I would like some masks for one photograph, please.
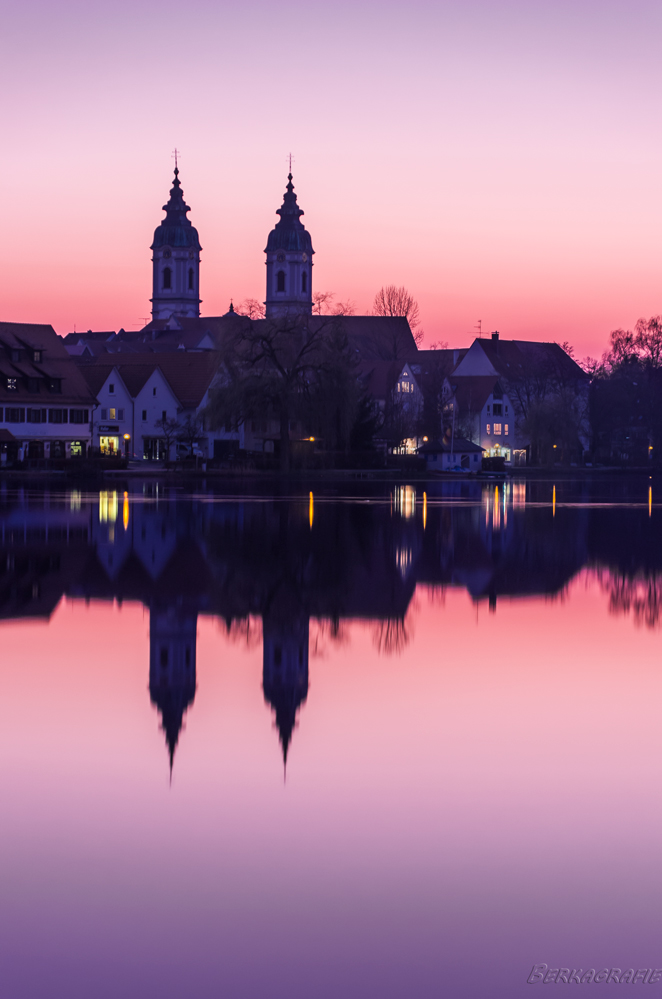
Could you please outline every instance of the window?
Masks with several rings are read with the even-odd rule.
[[[42,423],[42,409],[27,409],[27,423]]]
[[[1,406],[0,408],[0,422],[2,422],[3,415],[2,408]]]
[[[156,396],[157,392],[157,390],[155,386],[153,389],[153,396]]]
[[[508,415],[509,411],[508,405],[506,405],[505,408],[505,415]]]
[[[117,412],[115,408],[110,408],[109,411],[109,417],[108,415],[109,420],[114,421],[117,419],[116,412]]]
[[[171,281],[172,273],[170,268],[166,267],[163,271],[163,284],[162,286],[165,291],[171,289]]]
[[[478,456],[479,455],[475,454],[473,456],[473,461],[476,462],[477,462],[478,458]]]
[[[189,290],[194,290],[194,273],[193,268],[189,268],[188,273],[188,286]]]
[[[18,387],[18,383],[17,378],[13,377],[7,377],[6,382],[6,387],[8,391],[16,391]]]
[[[491,428],[489,423],[487,423],[486,426],[486,433],[489,435],[491,431]]]
[[[501,423],[495,423],[493,429],[494,434],[497,435],[501,435],[502,430],[502,426]]]
[[[28,391],[32,393],[37,393],[39,390],[39,378],[29,377],[27,385]]]
[[[490,415],[490,404],[487,404],[487,415]]]
[[[277,273],[277,292],[285,292],[285,272],[280,269]]]
[[[507,435],[509,434],[509,426],[510,425],[506,424],[504,426],[504,435],[508,436]]]
[[[303,271],[301,278],[301,289],[302,293],[307,293],[307,272]]]
[[[104,421],[108,419],[108,410],[104,408],[102,408],[100,412],[100,417],[102,421]]]
[[[80,409],[71,409],[69,415],[69,422],[75,424],[82,424],[88,422],[88,410]]]
[[[7,408],[5,411],[5,418],[7,423],[21,423],[25,421],[25,410],[17,408]]]
[[[36,363],[41,363],[42,357],[42,351],[40,350],[34,350],[33,353],[33,362]]]
[[[18,349],[13,349],[11,352],[11,360],[16,363],[21,361],[21,351]]]
[[[124,419],[124,409],[118,409],[117,412],[117,420],[119,421],[123,421]]]
[[[169,259],[171,256],[171,251],[169,250],[165,250],[163,254],[163,257],[167,259]]]
[[[68,423],[68,410],[56,409],[49,409],[48,414],[48,422],[55,424]]]
[[[167,411],[162,411],[162,419],[164,422],[167,418]]]
[[[108,387],[109,393],[110,394],[114,394],[115,390],[115,388],[114,383],[110,383]]]
[[[498,403],[494,403],[493,408],[493,415],[496,416],[501,416],[502,414],[502,404]]]
[[[147,410],[142,410],[142,421],[145,422],[147,421]]]

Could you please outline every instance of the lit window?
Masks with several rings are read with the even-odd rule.
[[[109,411],[109,416],[108,418],[113,421],[116,420],[116,409],[114,408],[110,408]]]
[[[502,427],[501,423],[495,423],[493,429],[494,434],[496,435],[500,435],[502,431]]]
[[[486,433],[489,435],[491,431],[489,422],[487,425],[486,423]]]
[[[16,391],[18,387],[17,382],[17,378],[8,377],[6,386],[8,391]]]
[[[509,434],[509,426],[510,425],[506,424],[504,426],[504,435],[508,436],[507,435]]]

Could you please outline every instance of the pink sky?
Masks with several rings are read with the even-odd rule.
[[[355,300],[359,312],[367,311],[377,288],[386,283],[405,284],[418,299],[427,339],[466,345],[477,320],[506,337],[570,340],[580,355],[602,353],[611,329],[661,311],[659,242],[662,145],[659,129],[659,81],[654,45],[662,27],[662,10],[656,1],[394,2],[287,3],[147,0],[113,3],[29,0],[3,7],[2,87],[4,192],[0,319],[54,323],[56,330],[136,328],[150,312],[150,241],[170,185],[174,145],[182,150],[181,179],[203,247],[203,313],[224,313],[231,299],[264,298],[263,249],[284,189],[287,153],[293,151],[295,184],[316,251],[314,288]]]

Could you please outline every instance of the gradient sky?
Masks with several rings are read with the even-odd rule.
[[[296,188],[316,250],[314,288],[355,300],[359,312],[367,311],[377,288],[386,283],[405,284],[418,299],[428,343],[441,339],[456,347],[468,343],[477,320],[508,337],[570,340],[580,356],[601,354],[611,329],[661,311],[659,238],[662,149],[657,41],[662,27],[662,9],[657,0],[516,2],[294,2],[289,3],[125,0],[102,4],[94,0],[3,0],[0,78],[4,196],[0,297],[2,320],[52,322],[57,330],[136,328],[149,313],[151,270],[149,245],[170,185],[173,146],[180,147],[182,184],[204,247],[202,271],[203,314],[222,314],[232,299],[264,298],[263,249],[285,186],[287,153],[293,151]]]

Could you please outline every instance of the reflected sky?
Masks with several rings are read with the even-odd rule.
[[[336,494],[301,488],[278,497],[169,489],[158,482],[123,484],[101,491],[8,489],[0,493],[0,700],[0,790],[3,802],[0,979],[11,998],[140,996],[401,997],[526,995],[531,967],[660,967],[659,787],[662,758],[659,606],[662,508],[655,506],[655,481],[603,480],[340,487]]]

